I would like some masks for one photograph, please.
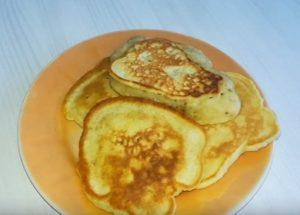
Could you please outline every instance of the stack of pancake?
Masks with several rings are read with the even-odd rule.
[[[183,191],[204,188],[221,179],[236,159],[246,151],[256,151],[272,142],[279,135],[279,127],[274,113],[264,105],[264,101],[255,84],[248,78],[238,73],[217,71],[209,60],[200,50],[187,45],[159,38],[145,38],[140,36],[131,39],[79,80],[67,94],[64,105],[64,112],[67,119],[75,121],[83,130],[79,146],[79,170],[87,196],[96,206],[115,214],[173,214],[176,208],[175,197]]]

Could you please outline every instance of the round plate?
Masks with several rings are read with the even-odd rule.
[[[136,30],[132,31],[115,32],[103,35],[81,43],[63,53],[42,72],[31,88],[25,100],[20,120],[19,140],[20,153],[25,169],[32,183],[41,196],[58,212],[70,214],[109,214],[94,206],[85,196],[77,170],[77,162],[73,155],[77,153],[77,148],[81,130],[74,122],[66,121],[62,113],[62,105],[64,97],[72,85],[85,73],[92,68],[103,58],[110,55],[114,49],[133,36],[140,35],[151,37],[160,37],[192,45],[201,49],[212,61],[217,69],[227,71],[238,72],[248,76],[245,70],[224,53],[204,42],[181,34],[155,30]],[[176,197],[177,207],[176,214],[222,214],[239,210],[247,201],[257,188],[259,183],[267,171],[272,153],[272,143],[266,147],[256,152],[246,152],[236,161],[223,178],[213,185],[205,189],[186,192]]]

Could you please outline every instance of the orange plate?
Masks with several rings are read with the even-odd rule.
[[[43,198],[55,209],[60,213],[77,214],[109,214],[104,211],[95,207],[85,196],[77,170],[76,160],[73,156],[76,152],[81,130],[75,123],[65,120],[62,113],[62,102],[70,87],[86,72],[92,68],[103,58],[110,55],[114,49],[133,36],[140,35],[151,37],[160,37],[192,45],[201,49],[213,62],[216,68],[221,70],[237,72],[247,75],[246,71],[229,57],[217,49],[206,43],[190,37],[170,32],[154,30],[134,30],[106,34],[81,43],[63,53],[43,71],[31,88],[24,103],[20,123],[20,154],[26,171],[32,183]],[[267,171],[272,153],[272,143],[269,146],[257,152],[248,152],[242,155],[219,182],[205,189],[186,192],[177,197],[177,214],[215,214],[235,212],[243,206],[258,187],[259,183]]]

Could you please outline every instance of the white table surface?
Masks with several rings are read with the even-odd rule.
[[[208,42],[227,53],[237,61],[251,74],[261,87],[267,98],[270,105],[278,115],[282,129],[282,134],[276,145],[273,162],[270,173],[261,189],[255,197],[240,213],[245,214],[300,214],[300,80],[300,1],[259,1],[239,0],[227,1],[189,1],[185,0],[171,1],[156,0],[150,1],[83,1],[54,0],[42,1],[6,1],[0,0],[0,135],[0,214],[56,214],[53,210],[43,201],[28,180],[22,167],[17,150],[17,135],[18,115],[22,104],[22,100],[26,92],[38,73],[50,62],[66,49],[81,41],[103,33],[119,30],[148,28],[153,29],[164,29],[190,35]]]

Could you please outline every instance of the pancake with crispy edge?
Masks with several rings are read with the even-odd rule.
[[[229,168],[240,155],[244,152],[257,150],[265,146],[277,138],[279,134],[279,126],[277,122],[276,117],[270,109],[264,106],[262,97],[252,80],[238,73],[226,73],[234,82],[242,103],[241,110],[238,116],[232,120],[225,123],[203,126],[206,135],[207,143],[203,154],[204,163],[202,180],[198,183],[198,188],[204,188],[218,181],[227,172]]]
[[[108,98],[118,96],[116,92],[112,90],[109,83],[110,77],[107,72],[110,70],[110,58],[104,58],[96,67],[89,71],[76,82],[71,88],[67,94],[64,100],[64,110],[65,117],[69,120],[74,120],[78,125],[82,126],[84,118],[93,106],[100,101]]]
[[[212,124],[224,122],[231,120],[239,113],[240,107],[240,99],[235,91],[233,82],[225,74],[213,69],[211,61],[199,50],[193,47],[163,39],[144,39],[141,37],[135,37],[127,42],[112,55],[112,64],[110,72],[112,88],[121,95],[126,96],[132,96],[145,98],[170,105],[186,113],[189,117],[194,119],[200,124]]]
[[[116,214],[173,214],[175,209],[175,202],[174,197],[184,190],[192,190],[197,184],[201,177],[202,167],[201,155],[205,144],[205,136],[199,125],[189,118],[167,106],[144,99],[131,97],[118,97],[102,101],[91,110],[85,120],[83,133],[80,140],[79,163],[79,169],[87,195],[96,206]]]
[[[264,147],[268,144],[272,142],[279,137],[280,131],[280,127],[278,123],[277,118],[274,112],[269,108],[264,105],[264,100],[260,92],[252,80],[244,76],[237,73],[228,73],[228,74],[236,84],[239,83],[244,85],[246,90],[252,95],[251,104],[255,109],[254,113],[249,115],[250,120],[248,128],[249,138],[247,142],[246,151],[256,151]]]

